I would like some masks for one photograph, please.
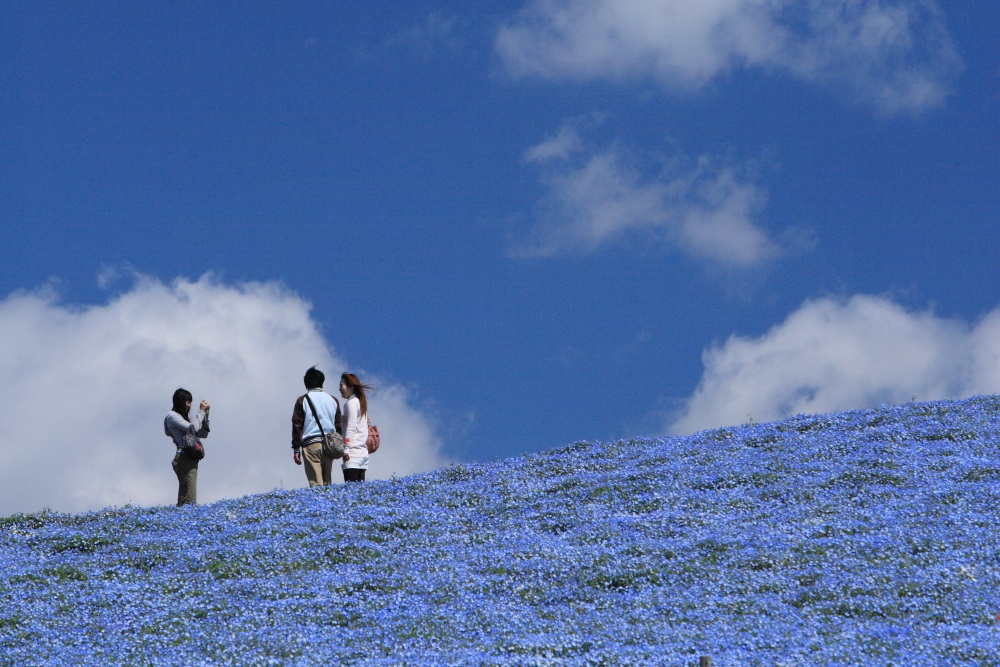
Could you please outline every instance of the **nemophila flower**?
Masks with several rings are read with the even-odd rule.
[[[409,478],[316,490],[280,491],[197,507],[116,509],[77,516],[44,513],[0,519],[0,664],[317,665],[343,661],[367,664],[595,665],[687,664],[708,653],[721,665],[829,665],[871,661],[911,665],[988,663],[996,653],[1000,542],[993,529],[1000,477],[994,454],[1000,438],[996,397],[965,401],[908,405],[715,430],[685,437],[574,445],[498,463],[456,466]],[[630,457],[602,456],[627,447]]]

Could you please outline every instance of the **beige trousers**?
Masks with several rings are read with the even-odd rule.
[[[330,485],[332,482],[332,469],[333,459],[324,456],[322,450],[322,442],[316,442],[302,448],[302,452],[303,464],[309,485],[311,487],[323,485]]]
[[[172,463],[172,467],[177,477],[179,483],[177,506],[188,504],[197,504],[197,485],[198,461],[183,456],[179,451],[175,456]]]

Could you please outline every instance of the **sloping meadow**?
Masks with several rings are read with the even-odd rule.
[[[1000,397],[980,397],[964,401],[924,403],[707,431],[687,437],[576,444],[535,455],[481,465],[461,465],[403,479],[313,490],[280,491],[197,507],[122,508],[75,516],[47,513],[0,518],[0,665],[693,665],[706,654],[718,665],[979,665],[1000,663],[1000,459]]]

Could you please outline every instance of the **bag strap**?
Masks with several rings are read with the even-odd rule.
[[[305,396],[315,420],[321,432],[321,435],[324,441],[326,440],[325,432],[322,426],[321,421],[318,415],[314,405],[309,397],[307,392]]]

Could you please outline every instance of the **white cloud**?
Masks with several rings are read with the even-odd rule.
[[[403,51],[407,57],[425,60],[441,53],[453,55],[463,50],[464,44],[457,18],[433,10],[421,20],[385,37],[381,41],[366,45],[360,52],[361,57],[370,58]]]
[[[807,302],[785,320],[757,339],[733,336],[723,344],[708,349],[704,355],[705,372],[682,414],[665,427],[671,433],[688,433],[707,428],[747,422],[750,417],[759,422],[776,420],[796,414],[813,414],[903,403],[912,399],[929,400],[963,397],[1000,391],[1000,307],[975,324],[939,317],[931,312],[912,312],[886,298],[863,295],[845,299],[825,298]]]
[[[543,162],[554,159],[567,160],[574,154],[584,149],[584,144],[577,131],[571,124],[564,124],[554,136],[526,151],[525,158],[527,162]]]
[[[706,156],[686,165],[675,164],[650,176],[643,175],[630,154],[617,146],[598,151],[587,147],[569,123],[550,139],[526,151],[525,159],[541,168],[547,194],[536,210],[532,228],[514,243],[513,254],[525,256],[550,256],[562,253],[589,253],[631,234],[654,235],[696,257],[726,266],[748,267],[779,256],[784,250],[752,221],[754,214],[764,205],[765,193],[741,173],[747,170]]]
[[[0,462],[0,515],[44,509],[73,512],[123,504],[172,504],[176,498],[176,480],[170,468],[173,446],[161,426],[175,388],[182,386],[212,403],[212,434],[205,440],[207,455],[200,468],[198,491],[201,502],[306,485],[303,469],[292,462],[290,443],[292,405],[303,390],[302,374],[315,363],[328,375],[328,391],[348,366],[333,354],[311,318],[309,304],[278,284],[260,282],[227,287],[209,276],[194,281],[180,279],[169,285],[139,276],[130,290],[104,305],[77,307],[62,305],[50,290],[15,293],[0,301],[0,401],[6,412]],[[379,389],[370,396],[370,412],[383,435],[383,446],[373,458],[369,478],[385,478],[433,468],[447,463],[432,422],[413,406],[410,392],[361,373],[363,379]]]
[[[807,81],[833,85],[888,113],[922,110],[942,103],[961,64],[934,0],[645,0],[534,0],[513,22],[499,30],[495,47],[505,67],[512,75],[585,80],[653,79],[672,89],[698,89],[719,76],[742,66],[784,71]]]

